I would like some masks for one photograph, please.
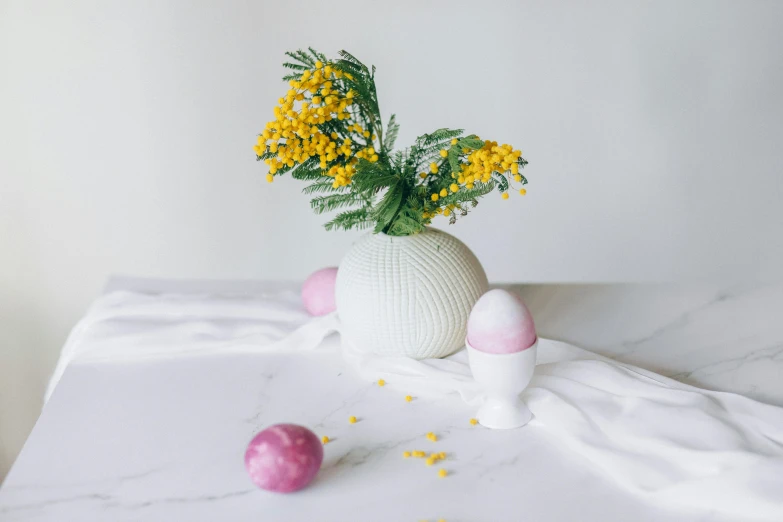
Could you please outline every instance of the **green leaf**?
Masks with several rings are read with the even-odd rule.
[[[338,190],[333,187],[333,181],[320,181],[312,184],[302,189],[302,193],[307,194],[311,194],[329,192]]]
[[[389,157],[391,164],[392,169],[398,172],[402,171],[405,163],[406,157],[406,151],[396,151]],[[405,173],[400,172],[404,177]]]
[[[315,57],[316,61],[320,60],[321,62],[325,63],[328,61],[324,54],[320,53],[316,51],[311,47],[307,47],[312,56]]]
[[[387,175],[365,178],[356,174],[352,180],[352,184],[355,184],[358,190],[362,191],[375,192],[382,188],[391,186],[400,181],[399,175]]]
[[[310,68],[314,68],[315,64],[314,60],[304,52],[302,50],[298,50],[293,52],[285,52],[286,55],[303,64],[308,66]]]
[[[387,232],[388,235],[397,236],[406,236],[421,232],[424,228],[424,224],[407,216],[398,216]]]
[[[329,231],[336,229],[340,229],[347,230],[355,228],[359,229],[368,228],[373,224],[369,217],[369,213],[367,208],[361,208],[353,210],[347,211],[340,213],[324,225],[325,229]]]
[[[401,183],[396,183],[390,187],[377,206],[372,209],[371,216],[376,222],[375,232],[381,232],[389,225],[395,216],[399,209],[403,199],[403,191]]]
[[[393,150],[398,135],[399,129],[399,125],[396,121],[396,116],[392,114],[389,121],[387,125],[385,140],[384,145],[384,149],[387,153]]]
[[[324,196],[319,196],[312,199],[310,203],[313,210],[318,214],[339,209],[344,207],[363,203],[364,200],[356,195],[348,193],[346,194],[335,194]]]
[[[356,172],[353,176],[351,186],[353,191],[360,192],[364,192],[375,193],[382,188],[390,186],[399,181],[399,175],[392,173],[384,162],[372,162],[362,159],[356,165]]]
[[[323,172],[317,162],[313,157],[306,162],[294,167],[292,174],[292,178],[300,180],[316,180],[323,177]]]
[[[482,148],[485,144],[483,140],[478,139],[469,137],[462,139],[458,141],[457,146],[464,148],[478,149]]]
[[[386,233],[395,236],[405,236],[421,232],[426,227],[422,213],[423,209],[414,195],[409,196],[397,215],[389,227]]]
[[[459,174],[460,170],[460,163],[459,159],[461,152],[459,145],[451,147],[448,152],[448,159],[451,170],[452,173]]]
[[[505,192],[509,189],[509,184],[507,179],[505,175],[497,173],[496,172],[494,176],[498,183],[498,187],[500,192]]]

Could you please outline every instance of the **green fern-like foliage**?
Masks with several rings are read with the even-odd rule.
[[[321,53],[311,48],[285,53],[291,60],[283,64],[289,73],[283,78],[291,87],[279,100],[274,112],[275,118],[266,124],[254,147],[257,159],[269,165],[268,182],[289,172],[293,178],[308,182],[302,192],[312,196],[311,207],[317,214],[337,212],[325,225],[325,229],[367,229],[395,236],[404,236],[419,233],[438,216],[444,216],[452,224],[475,208],[480,198],[497,189],[506,200],[512,187],[524,196],[527,180],[520,171],[528,162],[511,146],[481,139],[460,129],[440,129],[418,137],[411,147],[400,150],[393,149],[400,128],[393,114],[383,126],[375,81],[375,66],[368,67],[348,52],[340,51],[338,59],[329,60]]]

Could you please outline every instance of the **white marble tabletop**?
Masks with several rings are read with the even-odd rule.
[[[533,425],[509,432],[487,430],[467,422],[475,413],[458,398],[404,400],[405,391],[390,384],[382,388],[363,380],[345,368],[336,351],[338,340],[332,337],[325,349],[310,353],[284,354],[226,354],[119,363],[74,363],[65,373],[0,491],[0,521],[248,520],[281,521],[389,521],[446,520],[450,522],[528,520],[635,521],[726,520],[713,514],[669,511],[626,493],[594,472],[578,454],[568,454]],[[652,286],[622,285],[528,285],[519,289],[534,314],[540,335],[561,340],[703,387],[740,393],[772,404],[783,405],[783,322],[777,317],[783,308],[783,285],[748,285],[719,288],[708,284]],[[292,495],[269,494],[252,486],[243,468],[243,452],[252,435],[269,424],[286,421],[303,424],[330,438],[321,472],[311,487]],[[191,283],[114,281],[112,288],[166,288],[184,291],[204,287],[240,290],[260,283]],[[403,459],[403,450],[445,451],[449,457],[438,466],[429,468],[419,459]],[[429,430],[440,435],[437,443],[424,438]],[[441,466],[450,472],[444,479],[436,475]],[[348,416],[355,415],[360,421],[349,425]]]

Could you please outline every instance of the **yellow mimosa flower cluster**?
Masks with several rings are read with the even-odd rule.
[[[331,66],[317,61],[314,70],[304,70],[300,80],[290,80],[290,89],[274,108],[275,119],[268,122],[253,148],[258,157],[268,152],[275,155],[264,160],[269,166],[268,182],[282,168],[304,163],[313,157],[317,157],[324,175],[334,178],[333,188],[350,184],[358,157],[377,162],[378,158],[371,141],[367,139],[369,146],[362,146],[347,137],[342,139],[336,132],[325,134],[317,126],[333,120],[350,120],[352,116],[349,108],[354,102],[354,93],[350,90],[343,96],[335,86],[335,80],[342,78],[345,73]],[[347,130],[367,138],[371,134],[356,123],[347,126]]]
[[[496,141],[485,140],[480,148],[473,149],[461,146],[456,138],[450,141],[452,148],[459,147],[460,156],[465,159],[460,164],[459,171],[451,173],[451,180],[447,186],[429,194],[429,202],[422,214],[422,218],[428,223],[437,215],[448,217],[458,211],[465,215],[465,207],[446,202],[438,203],[442,199],[463,189],[472,190],[476,182],[489,183],[492,179],[493,172],[513,178],[515,182],[522,182],[522,177],[519,172],[521,152],[506,144],[499,145]],[[431,174],[436,175],[440,170],[440,164],[432,162],[429,167]],[[438,154],[445,159],[440,163],[444,164],[449,154],[449,149],[441,149]],[[504,200],[509,198],[508,192],[504,192],[500,195]],[[525,195],[526,191],[523,187],[518,193]],[[424,179],[428,176],[423,172],[420,176]]]
[[[473,184],[477,181],[485,183],[490,182],[493,171],[504,173],[510,171],[512,175],[519,176],[519,166],[517,162],[522,154],[520,150],[514,150],[512,146],[506,144],[500,145],[496,142],[486,140],[482,148],[475,150],[468,155],[467,164],[463,165],[457,177],[458,184],[464,184],[469,189],[473,188]],[[515,180],[520,182],[521,178]]]

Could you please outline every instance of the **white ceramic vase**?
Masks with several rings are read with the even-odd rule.
[[[336,282],[336,305],[342,325],[341,333],[344,340],[361,350],[389,356],[408,356],[416,359],[444,357],[458,351],[464,344],[468,316],[474,304],[488,288],[487,276],[477,258],[460,240],[440,230],[428,228],[419,234],[401,237],[370,233],[363,236],[353,245],[340,264]]]

